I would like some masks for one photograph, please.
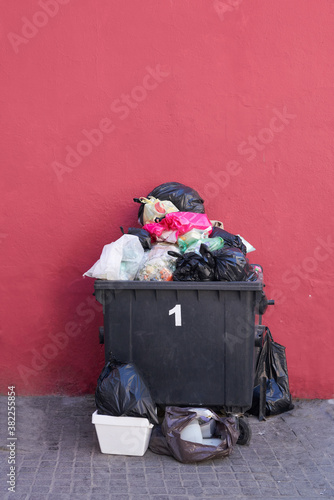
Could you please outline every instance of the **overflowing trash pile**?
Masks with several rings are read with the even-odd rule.
[[[156,187],[147,197],[133,198],[139,204],[138,221],[142,228],[129,228],[127,233],[121,228],[123,235],[116,241],[104,246],[100,259],[84,275],[97,279],[112,280],[167,281],[255,281],[261,277],[261,268],[249,263],[246,254],[255,249],[239,235],[231,234],[225,230],[222,222],[209,219],[204,210],[204,201],[194,189],[177,182],[169,182]]]
[[[257,314],[263,315],[269,303],[262,289],[262,267],[248,262],[247,254],[255,249],[243,237],[225,231],[222,221],[209,219],[204,209],[204,202],[196,190],[176,182],[170,182],[158,186],[145,197],[133,199],[140,204],[138,215],[139,228],[130,228],[117,240],[104,246],[99,260],[84,275],[101,280],[121,281],[126,280],[159,282],[164,281],[193,281],[258,282],[251,285],[240,284],[243,288],[254,287],[257,291]],[[250,427],[241,414],[225,412],[223,407],[210,408],[183,406],[157,406],[151,395],[149,387],[135,363],[116,359],[110,351],[106,352],[109,358],[99,377],[95,394],[96,410],[91,420],[95,425],[102,453],[143,456],[149,446],[152,452],[171,456],[182,463],[190,463],[229,456],[236,444],[249,444],[251,433]],[[288,375],[284,347],[274,342],[268,328],[259,324],[256,340],[256,366],[251,414],[258,415],[260,419],[286,411],[293,407],[289,390]],[[121,324],[131,339],[131,352],[137,341],[129,325],[116,319],[120,342],[123,346],[122,357],[127,357]],[[246,325],[250,344],[249,354],[253,354],[253,327]],[[236,364],[228,375],[232,384],[235,377]],[[195,396],[185,396],[200,406],[197,391]],[[234,314],[240,316],[237,312],[242,305],[238,301],[238,308],[233,308]],[[170,315],[178,307],[181,315],[181,304],[168,311]],[[98,282],[96,288],[105,287],[105,283]],[[253,376],[247,372],[245,383]],[[175,321],[175,327],[181,326],[181,321]],[[101,303],[108,303],[104,294]],[[120,287],[120,283],[106,285]],[[252,367],[252,358],[246,365]],[[238,331],[236,327],[233,332],[237,337]],[[129,311],[129,323],[133,319]],[[141,338],[144,330],[139,328]],[[138,286],[145,289],[148,284]],[[137,350],[137,364],[140,358]],[[149,357],[149,344],[146,351]]]

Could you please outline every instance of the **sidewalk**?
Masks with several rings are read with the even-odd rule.
[[[181,464],[170,457],[156,455],[149,451],[142,457],[133,457],[101,455],[91,416],[95,408],[93,396],[77,397],[16,397],[16,493],[8,492],[7,476],[9,472],[7,438],[7,398],[3,395],[0,399],[1,427],[1,476],[0,497],[4,499],[59,500],[93,499],[132,500],[144,500],[233,499],[245,498],[260,499],[284,498],[288,500],[300,499],[334,498],[334,404],[328,401],[295,401],[295,410],[260,422],[254,417],[249,418],[253,433],[250,446],[236,446],[230,458],[192,465]]]

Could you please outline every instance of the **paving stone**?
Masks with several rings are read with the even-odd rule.
[[[249,447],[236,446],[229,457],[196,464],[181,464],[171,457],[155,455],[150,450],[142,457],[121,456],[101,454],[95,432],[90,420],[94,409],[94,395],[75,398],[58,396],[30,397],[19,398],[18,403],[20,422],[18,426],[17,473],[15,500],[94,500],[100,497],[106,500],[190,500],[214,498],[239,499],[245,498],[266,499],[284,498],[288,500],[303,499],[334,498],[334,436],[329,435],[328,430],[334,419],[334,409],[325,401],[299,401],[293,411],[259,422],[254,416],[248,419],[253,431],[253,437]],[[0,468],[2,477],[8,473],[7,456],[0,453]],[[33,437],[31,431],[37,418],[40,423]],[[0,415],[5,416],[3,401],[0,396]],[[15,498],[6,493],[0,498],[9,499]]]

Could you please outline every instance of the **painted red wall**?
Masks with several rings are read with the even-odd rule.
[[[204,196],[207,215],[223,221],[227,230],[241,234],[257,248],[250,260],[263,265],[268,297],[276,299],[276,305],[264,317],[276,340],[286,346],[292,395],[311,398],[332,398],[334,392],[332,295],[333,291],[333,154],[334,100],[333,85],[334,7],[332,1],[291,0],[170,0],[92,1],[66,0],[19,0],[9,3],[1,0],[1,48],[1,137],[2,181],[0,241],[2,264],[1,391],[15,383],[19,394],[92,393],[103,364],[103,347],[98,344],[98,327],[103,321],[102,311],[92,295],[94,281],[81,275],[98,259],[103,245],[120,237],[119,225],[132,226],[136,221],[137,206],[131,198],[144,195],[161,182],[176,180],[192,186]]]

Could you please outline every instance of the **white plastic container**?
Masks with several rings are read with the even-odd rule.
[[[203,440],[201,431],[199,423],[197,419],[195,419],[192,421],[181,431],[180,436],[182,440],[198,443],[202,444]]]
[[[147,450],[153,426],[146,418],[128,417],[117,417],[106,415],[99,415],[96,410],[92,416],[92,422],[95,426],[101,452],[107,454],[124,455],[139,456],[143,456]]]

